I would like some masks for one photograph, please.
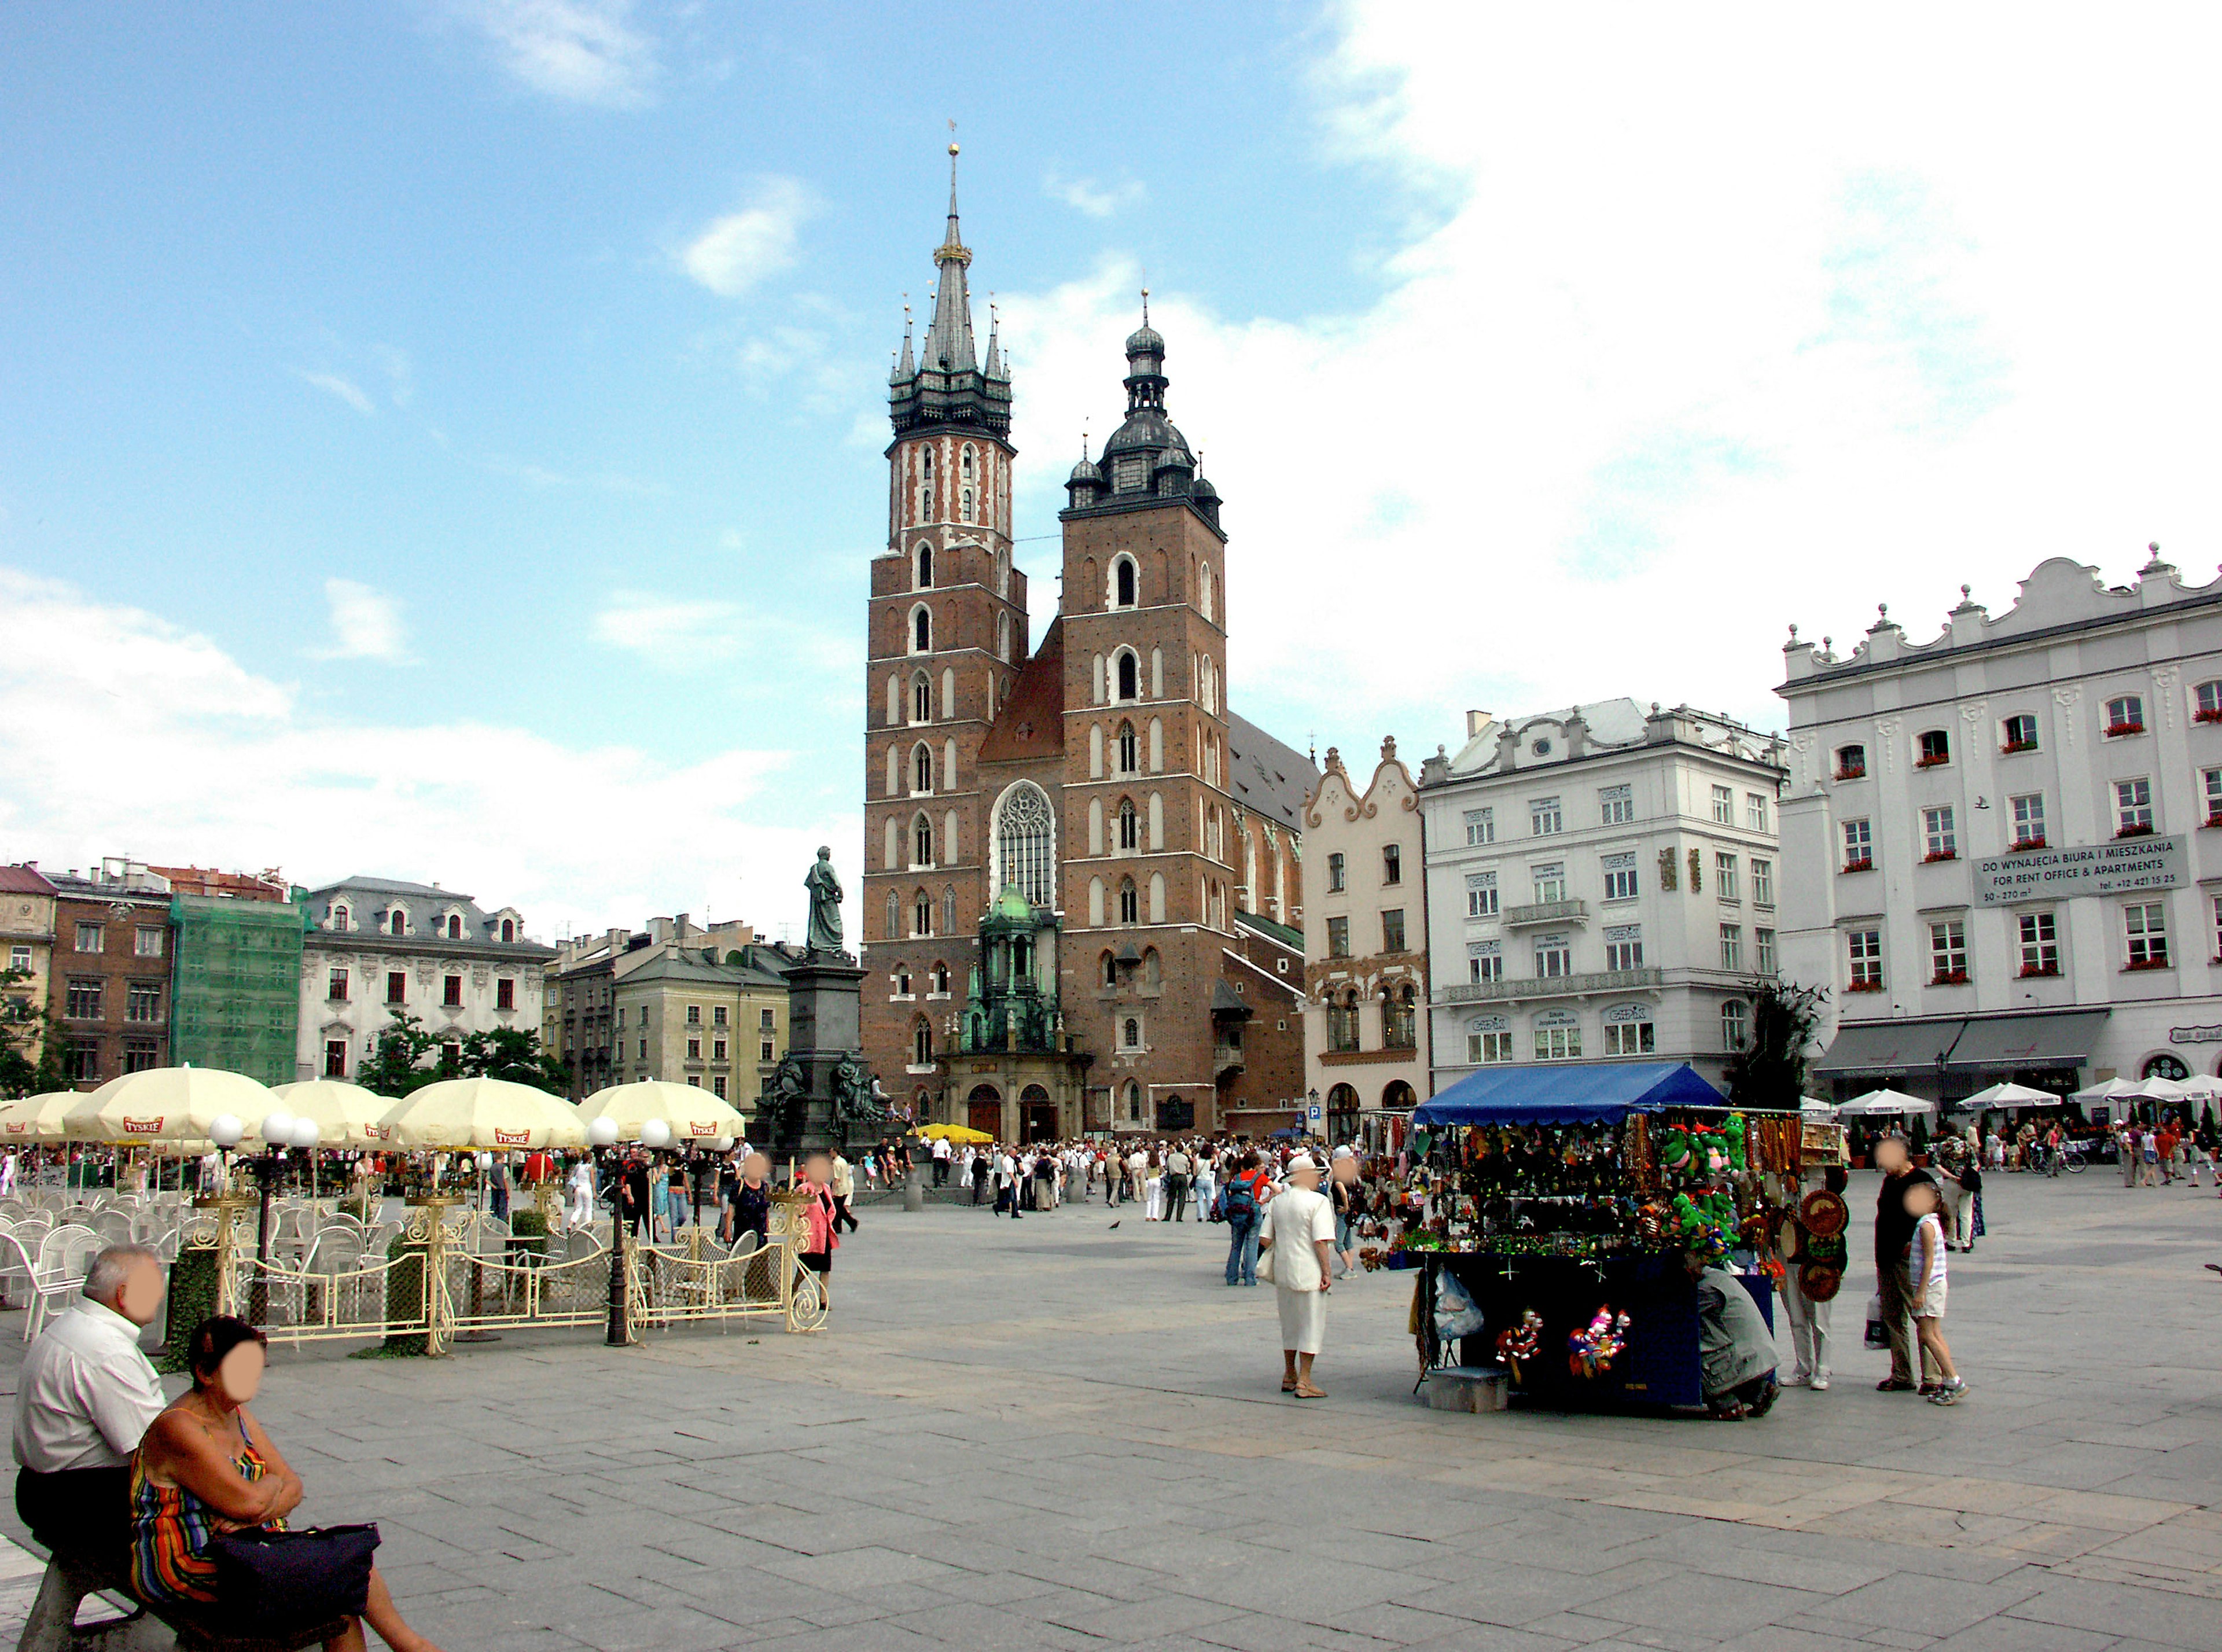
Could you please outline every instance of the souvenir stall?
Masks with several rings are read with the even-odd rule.
[[[1415,1149],[1427,1148],[1408,1185],[1397,1190],[1403,1225],[1391,1257],[1419,1269],[1414,1316],[1422,1368],[1502,1366],[1514,1394],[1557,1406],[1702,1404],[1696,1296],[1683,1257],[1696,1247],[1737,1273],[1772,1324],[1783,1223],[1801,1198],[1800,1178],[1809,1165],[1842,1161],[1840,1128],[1797,1114],[1736,1110],[1687,1064],[1516,1068],[1474,1072],[1416,1110]]]

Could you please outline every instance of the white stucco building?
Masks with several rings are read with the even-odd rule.
[[[1779,742],[1720,716],[1619,699],[1506,723],[1470,712],[1466,746],[1422,764],[1421,805],[1425,825],[1434,1079],[1437,1090],[1485,1063],[1687,1060],[1717,1083],[1727,1057],[1748,1033],[1752,993],[1776,970]]]
[[[1846,659],[1795,636],[1786,650],[1792,776],[1784,806],[1784,975],[1832,989],[1817,1076],[1843,1095],[1883,1084],[1950,1100],[2005,1077],[2062,1092],[2108,1077],[2222,1070],[2222,581],[2187,587],[2156,549],[2132,585],[2106,586],[2093,569],[2059,558],[2038,565],[2004,616],[1963,600],[1933,642],[1911,645],[1886,612]]]
[[[1374,770],[1361,788],[1346,769],[1338,751],[1330,747],[1319,785],[1304,805],[1302,880],[1306,989],[1302,1008],[1307,1090],[1323,1103],[1323,1126],[1332,1142],[1357,1140],[1367,1115],[1406,1114],[1432,1093],[1428,1038],[1428,996],[1423,841],[1417,786],[1388,738]]]
[[[397,1008],[415,1015],[442,1045],[457,1047],[472,1033],[505,1027],[541,1033],[545,969],[556,950],[526,939],[523,918],[512,907],[484,913],[468,895],[408,883],[358,876],[311,892],[303,952],[297,1077],[354,1079]]]

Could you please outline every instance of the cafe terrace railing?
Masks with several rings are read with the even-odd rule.
[[[213,1273],[212,1311],[231,1313],[259,1325],[274,1340],[296,1344],[323,1341],[384,1339],[389,1347],[439,1355],[468,1333],[601,1326],[610,1319],[611,1249],[598,1241],[579,1255],[545,1254],[530,1240],[511,1240],[499,1253],[474,1247],[472,1217],[441,1200],[413,1203],[389,1254],[361,1256],[346,1269],[320,1269],[259,1259],[243,1201],[212,1198],[196,1208],[179,1238],[179,1268]],[[626,1340],[693,1323],[775,1321],[794,1333],[822,1327],[828,1310],[816,1276],[800,1264],[796,1242],[803,1231],[799,1201],[775,1195],[770,1243],[730,1253],[696,1227],[671,1246],[625,1246],[624,1292]]]

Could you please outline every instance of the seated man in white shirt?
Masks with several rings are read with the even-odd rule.
[[[14,1423],[14,1453],[20,1467],[16,1492],[17,1514],[47,1548],[119,1557],[129,1548],[130,1524],[129,1460],[166,1403],[156,1372],[138,1345],[139,1332],[154,1318],[164,1292],[163,1270],[154,1253],[141,1246],[118,1245],[100,1251],[85,1277],[83,1298],[50,1322],[28,1349],[19,1377]]]

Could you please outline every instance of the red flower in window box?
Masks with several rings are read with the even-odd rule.
[[[2206,827],[2222,827],[2222,812],[2208,816],[2204,824]]]
[[[1968,983],[1968,976],[1965,970],[1939,971],[1933,976],[1930,983],[1931,986],[1961,985]]]
[[[2149,823],[2124,826],[2114,835],[2117,839],[2131,839],[2156,834],[2156,827]]]
[[[1949,754],[1924,754],[1917,758],[1915,765],[1917,769],[1926,769],[1946,764],[1949,762]]]
[[[1955,850],[1942,850],[1927,853],[1924,858],[1924,864],[1955,861],[1957,857]]]
[[[2060,971],[2057,964],[2047,966],[2042,965],[2024,966],[2019,972],[2020,978],[2058,977]]]
[[[2001,749],[2002,754],[2012,755],[2037,750],[2037,742],[2031,740],[2025,741],[2008,741],[2003,744]]]
[[[2042,849],[2047,846],[2047,840],[2043,835],[2015,841],[2009,847],[2009,852],[2018,852]]]
[[[2145,732],[2143,722],[2109,723],[2105,731],[2106,737],[2113,738]]]
[[[1883,983],[1879,981],[1854,981],[1847,987],[1847,991],[1852,993],[1880,993],[1883,989]]]
[[[1840,781],[1849,781],[1866,777],[1867,771],[1864,764],[1855,766],[1849,764],[1839,768],[1835,777]]]
[[[2222,723],[2222,707],[2210,709],[2202,708],[2195,712],[2194,719],[2195,723]]]
[[[1860,858],[1847,861],[1842,870],[1847,873],[1867,871],[1873,869],[1873,862],[1871,858]]]
[[[2170,967],[2169,960],[2164,955],[2140,961],[2133,960],[2126,964],[2125,969],[2129,971],[2139,971],[2165,969]]]

